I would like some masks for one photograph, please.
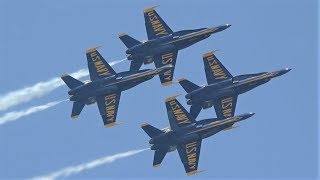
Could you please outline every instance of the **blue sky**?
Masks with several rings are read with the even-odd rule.
[[[315,178],[318,173],[318,118],[317,87],[318,80],[317,33],[317,1],[289,0],[253,0],[231,1],[220,0],[184,1],[156,1],[152,0],[128,1],[123,0],[113,1],[80,1],[0,0],[0,52],[1,56],[0,75],[0,95],[56,77],[67,72],[73,72],[86,67],[85,49],[101,45],[99,50],[108,62],[125,58],[125,47],[118,38],[118,34],[124,32],[140,40],[146,39],[142,9],[159,4],[157,11],[173,31],[206,27],[229,23],[231,27],[197,44],[179,52],[174,79],[187,78],[199,85],[206,83],[202,60],[202,54],[215,49],[221,49],[215,54],[233,75],[277,70],[287,67],[294,69],[289,73],[245,94],[239,96],[236,113],[256,112],[255,116],[238,124],[240,128],[220,133],[203,141],[198,170],[207,170],[190,178],[196,179],[207,178]],[[159,77],[155,78],[123,93],[117,119],[122,125],[107,129],[104,127],[96,105],[87,106],[77,120],[72,120],[70,116],[72,103],[66,102],[42,112],[0,126],[0,178],[26,178],[46,174],[64,167],[89,161],[110,154],[148,147],[149,138],[139,127],[145,121],[159,128],[169,126],[164,103],[164,98],[177,94],[184,94],[183,90],[178,84],[165,87],[160,86]],[[177,152],[169,153],[164,160],[160,168],[152,168],[153,151],[146,151],[137,155],[72,176],[74,178],[94,178],[105,177],[122,178],[129,177],[144,178],[157,177],[186,178],[185,173]],[[43,97],[12,108],[5,111],[21,110],[29,107],[67,98],[67,87],[65,86]],[[209,109],[201,112],[198,119],[215,117],[214,109]],[[117,72],[129,70],[129,61],[113,66]],[[177,98],[187,108],[183,95]],[[153,64],[142,68],[154,68]]]

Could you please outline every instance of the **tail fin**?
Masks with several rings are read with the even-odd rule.
[[[73,105],[71,117],[74,119],[78,117],[80,114],[85,105],[85,103],[79,102],[74,102]]]
[[[125,44],[127,48],[130,48],[136,45],[141,44],[141,42],[133,38],[126,34],[123,33],[119,35],[120,40]]]
[[[160,134],[165,133],[159,129],[156,128],[146,123],[145,123],[141,125],[141,128],[148,134],[150,138],[152,138]]]
[[[67,74],[65,74],[61,76],[61,78],[70,89],[73,89],[84,84],[84,83],[74,78]]]
[[[192,116],[193,116],[195,120],[197,118],[203,107],[200,105],[191,105],[190,110],[191,117]]]
[[[199,86],[195,84],[184,78],[178,80],[179,83],[187,93],[189,93],[201,87],[199,87]]]

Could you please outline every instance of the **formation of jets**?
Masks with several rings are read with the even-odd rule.
[[[204,69],[208,85],[199,86],[184,78],[178,80],[178,82],[187,93],[185,97],[190,108],[189,112],[184,108],[176,98],[177,96],[170,97],[165,100],[170,127],[162,129],[156,128],[146,123],[142,124],[141,127],[151,138],[149,142],[151,149],[155,151],[154,155],[153,166],[159,166],[167,153],[177,149],[186,173],[190,175],[198,173],[198,164],[202,139],[209,137],[223,130],[228,130],[236,127],[233,124],[251,117],[255,114],[253,112],[235,116],[235,111],[238,95],[248,91],[271,80],[272,78],[280,76],[291,70],[287,68],[278,71],[234,76],[225,68],[212,51],[203,55]],[[173,32],[155,10],[155,6],[144,10],[144,16],[146,29],[148,40],[141,42],[123,33],[118,36],[128,49],[126,51],[127,59],[131,61],[130,70],[118,73],[116,73],[113,69],[97,50],[97,48],[91,48],[86,51],[87,62],[90,76],[90,82],[82,82],[74,78],[67,74],[62,75],[61,78],[70,89],[68,93],[73,104],[71,118],[77,118],[80,114],[85,105],[97,103],[99,111],[105,126],[110,127],[117,125],[116,120],[121,92],[129,89],[153,78],[154,76],[159,75],[161,84],[166,86],[167,85],[173,84],[173,77],[178,51],[207,38],[212,34],[222,31],[232,26],[227,24],[211,28],[203,28],[188,30],[184,30]],[[206,109],[214,106],[216,114],[216,118],[212,118],[196,121],[196,119],[202,109]],[[148,64],[154,62],[156,69],[146,69],[140,70],[142,64]]]

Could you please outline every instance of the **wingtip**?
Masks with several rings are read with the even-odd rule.
[[[163,86],[168,86],[174,84],[174,82],[172,81],[167,82],[161,83]]]
[[[186,174],[189,176],[203,172],[205,171],[203,170],[199,171],[197,170],[193,170],[195,171],[191,171]]]
[[[155,5],[157,6],[154,6],[144,9],[144,11],[142,12],[146,13],[152,11],[156,8],[160,6],[159,5]]]
[[[211,51],[204,54],[203,53],[203,58],[206,58],[213,55],[215,52],[220,51],[221,50],[218,49]]]
[[[68,74],[62,74],[60,77],[62,78],[70,75]]]
[[[156,168],[160,167],[160,164],[157,164],[153,165],[154,168]]]
[[[180,82],[188,79],[184,78],[181,78],[177,80],[179,81],[177,82]]]
[[[73,119],[75,119],[79,117],[79,115],[74,115],[70,117]]]
[[[105,124],[104,126],[108,128],[118,125],[120,125],[120,123],[112,122],[114,123]]]
[[[141,127],[144,127],[150,125],[148,123],[145,123],[141,124]]]
[[[177,94],[179,95],[176,95],[166,98],[165,101],[166,102],[176,99],[176,97],[177,97],[182,94]]]
[[[127,35],[126,33],[120,33],[119,36],[120,37]]]
[[[95,51],[99,48],[103,46],[101,45],[102,46],[93,47],[95,48],[90,48],[86,50],[86,53],[91,53]]]

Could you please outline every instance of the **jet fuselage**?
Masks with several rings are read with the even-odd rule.
[[[208,38],[211,34],[219,32],[231,26],[231,25],[227,24],[211,28],[205,28],[190,30],[186,30],[178,31],[168,35],[146,41],[141,44],[136,45],[126,50],[127,58],[129,60],[142,60],[146,62],[152,63],[147,61],[154,56],[158,55],[172,51],[180,50],[190,46],[204,39]]]
[[[223,98],[241,94],[251,90],[269,81],[273,78],[287,73],[291,69],[285,69],[283,70],[277,71],[269,73],[267,72],[252,74],[239,75],[229,79],[227,79],[218,83],[206,85],[191,92],[186,95],[187,103],[189,105],[199,104],[203,104],[203,108],[210,108],[205,105],[214,103],[206,103],[208,102]]]
[[[76,101],[83,102],[87,104],[91,104],[95,103],[95,97],[101,95],[113,93],[113,92],[124,91],[133,87],[152,78],[156,75],[171,68],[167,66],[167,67],[158,68],[153,70],[151,69],[140,70],[135,72],[129,71],[119,73],[115,75],[97,80],[92,82],[88,82],[83,85],[70,90],[68,93],[70,95],[70,101]]]
[[[200,139],[204,139],[213,135],[231,126],[235,123],[246,119],[255,114],[253,113],[249,113],[237,116],[236,116],[221,120],[222,119],[213,118],[201,120],[187,126],[179,128],[180,129],[166,131],[165,133],[161,134],[150,139],[149,144],[151,144],[151,150],[167,149],[169,151],[173,151],[177,145],[186,143],[199,140]]]

